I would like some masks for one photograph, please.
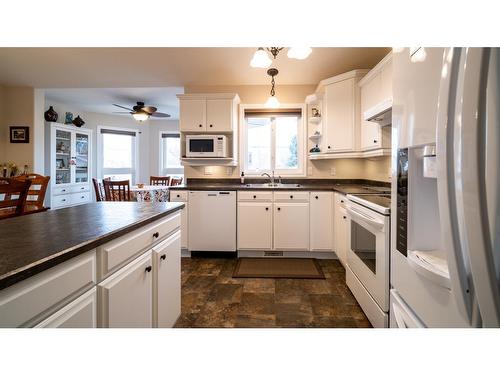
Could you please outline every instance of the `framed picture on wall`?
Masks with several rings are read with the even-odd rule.
[[[29,127],[11,126],[10,129],[10,143],[29,143]]]

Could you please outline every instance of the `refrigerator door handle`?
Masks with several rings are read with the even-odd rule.
[[[437,176],[439,211],[441,227],[442,246],[446,253],[452,293],[459,311],[462,316],[471,323],[472,320],[472,300],[468,274],[468,260],[461,239],[456,200],[454,152],[454,141],[455,107],[457,103],[457,94],[460,84],[460,62],[464,56],[461,48],[446,48],[444,52],[438,103],[437,120],[437,142],[436,146],[437,154]]]
[[[461,105],[457,110],[456,127],[459,137],[457,141],[458,147],[457,174],[459,187],[461,193],[457,202],[465,224],[466,240],[469,253],[472,278],[482,320],[484,327],[500,327],[500,287],[494,259],[488,215],[488,209],[486,187],[486,167],[487,91],[490,58],[492,52],[490,48],[466,48],[463,70],[463,91],[458,93],[457,100]],[[492,100],[498,101],[498,96]]]

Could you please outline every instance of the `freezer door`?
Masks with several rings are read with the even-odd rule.
[[[456,176],[457,182],[457,203],[459,220],[463,221],[465,228],[465,246],[469,253],[472,278],[482,320],[484,327],[500,327],[500,226],[499,175],[500,119],[499,115],[500,61],[500,52],[498,48],[467,48],[462,50],[464,57],[461,61],[459,80],[464,83],[458,88],[455,119]]]

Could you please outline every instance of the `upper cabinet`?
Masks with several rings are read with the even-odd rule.
[[[375,122],[365,121],[365,111],[372,110],[377,107],[384,108],[392,106],[392,54],[390,53],[373,68],[359,83],[361,94],[361,115],[360,119],[361,123],[361,143],[360,147],[363,151],[379,149],[391,149],[391,130],[390,126],[384,127]]]
[[[202,133],[206,132],[219,133],[233,132],[237,127],[238,111],[239,98],[237,94],[182,94],[178,96],[180,104],[180,128],[181,132],[198,132]]]

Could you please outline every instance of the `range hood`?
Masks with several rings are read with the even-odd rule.
[[[388,99],[381,102],[367,110],[363,114],[363,120],[377,123],[381,126],[392,125],[392,99]]]

